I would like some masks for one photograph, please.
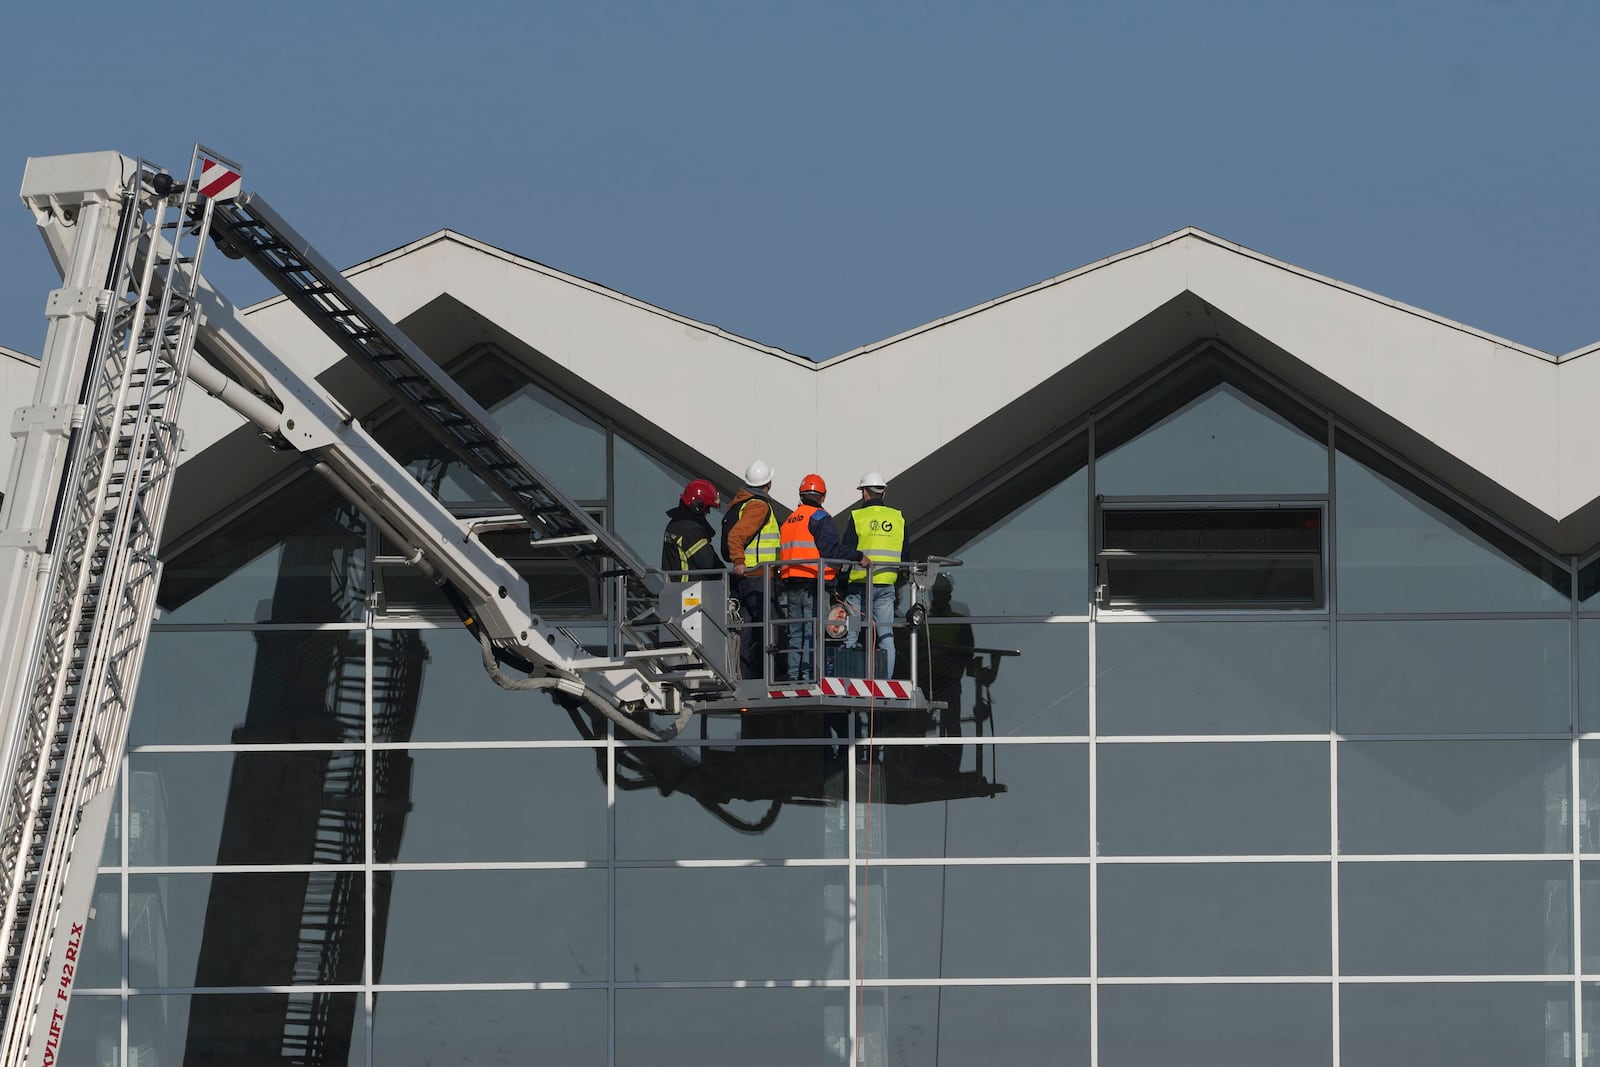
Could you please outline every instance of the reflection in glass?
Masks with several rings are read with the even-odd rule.
[[[80,980],[77,991],[72,995],[69,1018],[61,1040],[58,1062],[63,1065],[93,1065],[97,1067],[112,1067],[124,1061],[120,1058],[121,1036],[121,1001],[118,997],[86,995],[80,991],[85,986]]]
[[[1102,855],[1317,854],[1329,851],[1329,757],[1327,743],[1145,744],[1106,744],[1098,747],[1099,843]]]
[[[1572,580],[1569,569],[1512,540],[1448,502],[1445,497],[1407,479],[1398,469],[1357,443],[1341,437],[1336,473],[1338,484],[1336,512],[1337,542],[1336,574],[1339,610],[1349,613],[1507,611],[1566,611]]]
[[[1312,1067],[1332,1064],[1332,998],[1328,985],[1299,984],[1239,985],[1107,986],[1099,991],[1099,1064],[1103,1067],[1147,1067],[1152,1064],[1172,1063],[1192,1067]]]
[[[300,993],[286,994],[221,994],[132,996],[128,1001],[129,1066],[181,1064],[185,1067],[238,1067],[242,1064],[310,1063],[361,1067],[367,1062],[360,993]]]
[[[883,746],[869,792],[865,775],[858,775],[857,797],[873,802],[858,824],[858,856],[914,858],[1042,856],[1082,856],[1088,853],[1088,775],[1087,746],[1080,744],[970,745]]]
[[[1465,853],[1569,851],[1570,829],[1567,816],[1570,770],[1570,742],[1466,740],[1462,741],[1346,741],[1339,748],[1340,848],[1343,853]]]
[[[1090,1019],[1088,989],[1080,984],[988,987],[962,986],[870,988],[862,993],[863,1044],[869,1052],[862,1062],[937,1064],[941,1067],[1033,1067],[1041,1064],[1088,1063]],[[881,1032],[880,1047],[896,1053],[881,1061],[869,1057]],[[1102,1036],[1101,1062],[1106,1063]]]
[[[245,632],[159,632],[150,634],[130,726],[130,744],[185,744],[360,743],[364,735],[366,654],[364,634],[355,631],[273,631]]]
[[[1571,728],[1570,622],[1563,620],[1350,621],[1339,624],[1339,688],[1338,729],[1345,734],[1439,734],[1565,732]]]
[[[578,500],[604,500],[606,493],[606,431],[599,423],[549,391],[529,381],[530,372],[490,346],[484,346],[451,369],[451,377],[490,412],[507,442],[569,497]],[[414,475],[447,503],[495,502],[494,492],[455,459],[444,460],[444,450],[408,413],[398,412],[381,422],[374,432],[385,448],[410,467]]]
[[[1555,974],[1571,971],[1571,865],[1563,862],[1394,862],[1390,863],[1345,863],[1340,866],[1340,956],[1342,973],[1354,975],[1495,974]]]
[[[1600,923],[1593,922],[1589,917],[1600,915],[1600,862],[1586,861],[1581,864],[1581,908],[1586,920],[1583,925],[1581,952],[1582,971],[1587,974],[1600,973]]]
[[[1340,989],[1340,1067],[1563,1067],[1572,1063],[1572,984],[1507,983],[1395,984],[1365,985],[1347,982]]]
[[[1578,648],[1579,699],[1578,724],[1580,732],[1600,732],[1600,620],[1590,619],[1581,619],[1578,624]]]
[[[688,988],[680,989],[620,989],[616,995],[616,1067],[704,1067],[711,1064],[756,1065],[763,1067],[844,1067],[851,1062],[848,989],[795,988]]]
[[[863,929],[859,967],[866,978],[990,978],[1083,976],[1088,975],[1089,913],[1087,864],[1002,866],[968,865],[942,867],[895,866],[870,868],[858,892],[857,915]]]
[[[385,750],[394,784],[374,798],[404,818],[393,820],[393,831],[375,839],[375,861],[381,863],[604,860],[606,852],[606,789],[596,770],[596,751],[559,749]]]
[[[1326,733],[1329,729],[1329,647],[1327,622],[1262,621],[1258,623],[1134,623],[1099,626],[1097,633],[1098,684],[1097,724],[1100,735],[1274,733]]]
[[[495,685],[484,670],[480,648],[470,635],[458,628],[443,629],[378,631],[374,635],[374,740],[380,742],[482,740],[577,740],[588,735],[580,731],[570,714],[541,691],[510,692]]]
[[[317,622],[360,621],[366,605],[365,520],[319,476],[307,473],[238,516],[166,564],[158,600],[164,623]]]
[[[385,1067],[478,1067],[485,1064],[535,1062],[563,1065],[603,1067],[607,1061],[607,1007],[605,990],[563,990],[387,991],[374,994],[372,1024],[373,1063]]]
[[[469,870],[379,871],[374,873],[374,981],[395,984],[555,981],[594,982],[607,979],[606,871],[602,869],[559,869],[555,870]],[[650,902],[651,917],[660,919],[662,900]]]
[[[881,716],[885,736],[965,735],[1034,736],[1085,735],[1088,728],[1088,623],[957,623],[948,618],[932,618],[926,627],[950,654],[953,667],[939,671],[944,682],[937,686],[932,698],[948,703],[950,710],[938,716]],[[968,639],[974,643],[971,656],[958,652]],[[926,676],[928,665],[925,660],[918,673]]]
[[[841,867],[758,867],[750,868],[648,868],[616,870],[616,957],[619,977],[634,981],[715,981],[745,979],[820,979],[848,977],[847,872]],[[669,922],[661,920],[665,908],[674,918]]]
[[[360,871],[311,872],[132,875],[129,879],[129,983],[135,987],[236,986],[355,983],[362,979],[364,880]]]
[[[963,559],[964,565],[953,574],[954,615],[1084,615],[1088,610],[1090,597],[1086,459],[1086,444],[1081,438],[1059,448],[1008,479],[938,527],[924,533],[914,529],[905,556],[916,559],[939,555]]]
[[[618,434],[613,434],[615,530],[646,566],[655,566],[659,561],[665,511],[675,503],[692,475],[664,463]],[[726,488],[721,491],[721,502],[725,506],[732,495]],[[719,518],[713,514],[711,520],[715,527]]]
[[[1297,494],[1326,492],[1328,463],[1326,436],[1312,436],[1233,385],[1223,383],[1141,430],[1140,435],[1122,444],[1116,440],[1125,433],[1113,415],[1103,431],[1097,426],[1096,491],[1106,495]],[[1131,406],[1141,406],[1142,397],[1131,402]]]
[[[623,860],[841,858],[848,853],[845,827],[846,751],[826,745],[669,747],[640,745],[619,749],[616,806],[616,857]]]
[[[113,988],[119,987],[122,968],[121,939],[121,884],[118,875],[101,875],[97,877],[91,903],[92,915],[86,924],[78,955],[79,960],[74,980],[76,989]],[[74,1023],[78,1019],[74,1011]]]
[[[364,754],[357,750],[313,751],[249,750],[232,753],[134,753],[129,756],[131,825],[138,831],[129,844],[130,866],[200,866],[246,864],[360,863],[364,861],[362,806]]]
[[[604,427],[569,403],[549,391],[525,380],[528,372],[496,359],[482,359],[460,378],[474,395],[496,395],[504,397],[488,405],[506,440],[569,497],[577,500],[604,499],[606,492],[606,436]]]
[[[1101,974],[1112,976],[1320,975],[1330,973],[1330,883],[1327,863],[1278,863],[1186,864],[1110,864],[1099,867],[1099,958]]]

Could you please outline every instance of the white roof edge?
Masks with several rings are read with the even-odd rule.
[[[35,367],[39,365],[39,359],[24,352],[0,345],[0,355],[8,359]]]
[[[1191,239],[1221,248],[1268,267],[1321,284],[1448,329],[1455,330],[1545,362],[1560,363],[1600,350],[1600,342],[1558,356],[1459,322],[1274,257],[1190,225],[1139,246],[1135,246],[845,352],[816,361],[663,308],[453,230],[445,228],[355,264],[341,272],[348,278],[387,265],[440,242],[453,242],[502,261],[713,336],[800,367],[819,371],[1016,300],[1176,243]],[[248,314],[285,301],[280,294],[243,309]]]
[[[1562,363],[1582,357],[1600,351],[1600,341],[1596,341],[1572,350],[1557,357],[1556,361]]]
[[[702,331],[762,354],[777,357],[800,367],[815,368],[815,362],[805,357],[742,336],[713,325],[668,310],[586,279],[565,272],[455,231],[445,228],[347,268],[341,272],[346,278],[353,278],[369,270],[382,267],[435,244],[447,242],[461,245],[520,268],[532,271],[644,312],[662,317],[685,327]],[[285,302],[286,297],[278,294],[243,309],[247,314]]]
[[[1261,264],[1341,291],[1446,328],[1458,331],[1546,362],[1557,363],[1600,348],[1600,341],[1586,349],[1558,357],[1542,350],[1507,339],[1322,274],[1316,273],[1192,226],[1182,228],[1149,243],[1125,250],[912,328],[885,339],[869,343],[818,363],[819,369],[875,351],[1045,289],[1053,287],[1180,241],[1191,239],[1219,247]]]

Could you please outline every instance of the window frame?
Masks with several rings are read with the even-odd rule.
[[[1317,494],[1181,496],[1095,496],[1091,513],[1093,605],[1097,612],[1142,616],[1164,614],[1204,615],[1250,613],[1327,615],[1329,611],[1331,494]],[[1172,599],[1140,602],[1113,600],[1110,576],[1117,560],[1164,558],[1170,560],[1214,558],[1219,552],[1154,550],[1143,553],[1105,548],[1105,517],[1108,512],[1187,511],[1268,511],[1282,509],[1318,512],[1318,533],[1315,564],[1312,568],[1313,594],[1311,603],[1288,603],[1246,598],[1232,601]],[[1237,558],[1304,557],[1313,554],[1307,551],[1262,552],[1240,551]]]

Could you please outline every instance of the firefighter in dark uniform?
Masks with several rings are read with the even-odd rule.
[[[698,578],[715,576],[672,572],[721,572],[723,563],[715,548],[715,534],[706,517],[708,510],[719,506],[718,490],[706,479],[696,479],[688,483],[679,499],[679,504],[666,512],[669,521],[664,531],[661,568],[673,582],[687,582]]]

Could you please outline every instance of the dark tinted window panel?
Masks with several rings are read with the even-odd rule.
[[[893,1049],[899,1058],[889,1058],[890,1063],[938,1065],[942,1067],[1034,1067],[1045,1064],[1088,1064],[1090,1019],[1088,988],[1083,985],[1037,985],[1033,986],[957,986],[868,989],[861,994],[862,1044],[867,1045],[881,1033],[881,1047]],[[1106,1045],[1101,1037],[1102,1063]]]
[[[1340,989],[1340,1064],[1345,1067],[1560,1067],[1572,1064],[1572,985],[1535,983],[1359,984],[1346,982]]]
[[[1329,973],[1331,908],[1329,871],[1326,863],[1247,863],[1106,864],[1099,867],[1099,962],[1102,975],[1136,977],[1247,975],[1321,975]]]
[[[130,729],[129,744],[189,744],[360,743],[364,738],[366,641],[360,632],[267,630],[251,632],[164,632],[150,635]]]
[[[852,1062],[848,990],[812,988],[685,988],[677,989],[620,989],[616,995],[616,1067],[709,1067],[713,1065],[760,1065],[764,1067],[844,1067]]]
[[[1341,972],[1348,975],[1503,975],[1567,973],[1571,966],[1571,864],[1564,862],[1422,862],[1344,863],[1339,867]]]
[[[385,1067],[463,1067],[522,1062],[539,1062],[574,1067],[605,1067],[607,1061],[606,990],[564,990],[395,991],[375,993],[372,1031],[373,1063]]]
[[[1170,607],[1313,608],[1322,605],[1322,512],[1316,508],[1107,508],[1102,513],[1101,549],[1099,559],[1103,603],[1110,607]]]
[[[1328,985],[1293,984],[1241,985],[1107,986],[1099,992],[1099,1062],[1102,1067],[1147,1067],[1154,1064],[1181,1064],[1186,1067],[1325,1067],[1332,1063],[1332,992]]]
[[[248,1064],[310,1063],[359,1067],[367,1062],[361,994],[306,992],[287,994],[225,994],[132,996],[128,1001],[128,1064],[181,1064],[185,1067],[237,1067]],[[116,1060],[77,1061],[63,1058],[62,1063],[110,1063]]]
[[[990,979],[1086,977],[1089,964],[1089,872],[1086,864],[983,865],[871,867],[864,886],[858,885],[857,912],[863,933],[857,959],[866,978],[939,978]]]

